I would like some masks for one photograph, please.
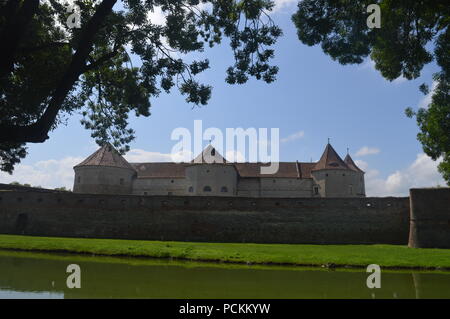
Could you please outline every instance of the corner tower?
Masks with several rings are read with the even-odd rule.
[[[353,184],[357,178],[358,173],[350,168],[345,161],[344,162],[331,145],[328,143],[320,159],[312,169],[311,174],[314,181],[313,190],[314,197],[357,197],[355,190],[356,186]]]
[[[75,176],[73,191],[77,193],[106,194],[131,194],[133,180],[136,176],[136,171],[119,153],[110,143],[108,142],[78,165],[74,166]]]

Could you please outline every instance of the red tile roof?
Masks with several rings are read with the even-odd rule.
[[[347,154],[344,160],[344,161],[350,169],[358,172],[362,172],[364,173],[354,162],[350,156],[351,155]]]
[[[331,169],[350,169],[345,162],[341,159],[337,153],[329,143],[328,143],[320,159],[316,164],[313,169],[314,170]]]
[[[134,169],[118,152],[110,143],[106,143],[98,150],[92,154],[82,162],[74,167],[87,166],[99,166],[118,167],[123,168]]]
[[[279,167],[278,171],[274,174],[261,174],[260,170],[262,166],[270,166],[266,163],[235,163],[233,164],[241,177],[249,177],[286,178],[311,178],[311,169],[316,163],[308,163],[286,162],[279,162]],[[299,169],[296,168],[298,164]]]

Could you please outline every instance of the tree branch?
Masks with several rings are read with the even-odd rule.
[[[84,66],[82,73],[84,73],[92,70],[97,68],[98,67],[102,64],[116,56],[119,53],[118,50],[115,50],[106,54],[105,54],[93,62],[88,65]]]
[[[47,108],[39,120],[32,124],[27,126],[7,125],[0,125],[0,143],[5,142],[17,142],[22,143],[26,142],[41,143],[48,139],[48,133],[55,121],[55,120],[64,100],[81,74],[83,73],[86,61],[92,49],[94,39],[106,16],[112,12],[112,9],[117,0],[104,0],[98,7],[96,11],[85,27],[80,38],[79,45],[75,53],[69,66],[60,81],[51,98]]]

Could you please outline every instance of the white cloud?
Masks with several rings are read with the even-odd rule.
[[[162,153],[158,152],[151,152],[140,149],[131,149],[124,157],[127,161],[132,163],[134,162],[138,163],[149,162],[168,162],[172,161],[172,159],[171,154]]]
[[[131,163],[135,162],[137,163],[150,162],[187,162],[192,160],[193,156],[192,152],[187,151],[183,152],[182,151],[175,153],[169,153],[151,152],[140,149],[131,149],[124,157],[127,161]]]
[[[298,0],[274,0],[275,5],[272,11],[273,12],[278,12],[287,9],[289,9],[295,5],[300,1]]]
[[[153,11],[149,11],[147,15],[147,19],[153,24],[160,25],[165,25],[166,21],[166,16],[162,10],[161,7],[155,7]]]
[[[433,95],[438,83],[437,81],[433,81],[429,93],[423,97],[419,103],[419,108],[428,108],[428,106],[432,101],[432,95]]]
[[[367,163],[363,161],[357,160],[356,164],[366,172],[365,177],[366,192],[367,196],[408,196],[410,188],[421,187],[446,186],[445,182],[437,169],[437,166],[442,160],[434,161],[424,153],[417,154],[416,160],[405,169],[397,171],[391,174],[385,179],[379,177],[379,173],[377,170],[369,168]]]
[[[299,139],[304,137],[304,131],[298,131],[284,138],[281,138],[280,141],[282,143],[284,143]]]
[[[378,148],[374,147],[363,146],[362,148],[357,151],[355,155],[358,156],[363,156],[375,154],[377,154],[381,151]]]
[[[16,166],[12,176],[4,172],[0,172],[0,183],[10,183],[16,181],[22,184],[30,184],[33,186],[41,186],[45,188],[54,188],[63,186],[69,189],[73,188],[73,181],[74,175],[73,166],[74,166],[84,160],[80,157],[66,157],[60,160],[50,159],[52,160],[40,161],[31,165],[19,164]]]

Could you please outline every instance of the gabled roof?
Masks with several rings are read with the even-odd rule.
[[[191,162],[194,163],[209,163],[207,164],[214,163],[227,163],[226,159],[210,144]]]
[[[364,173],[354,162],[349,154],[347,154],[344,160],[344,161],[350,169],[355,171]]]
[[[340,157],[331,145],[328,143],[320,159],[316,164],[313,169],[314,170],[331,169],[350,169],[347,165]]]
[[[92,154],[82,162],[74,167],[87,166],[102,166],[115,167],[126,168],[134,170],[133,166],[128,163],[110,143],[105,143],[102,147]]]

